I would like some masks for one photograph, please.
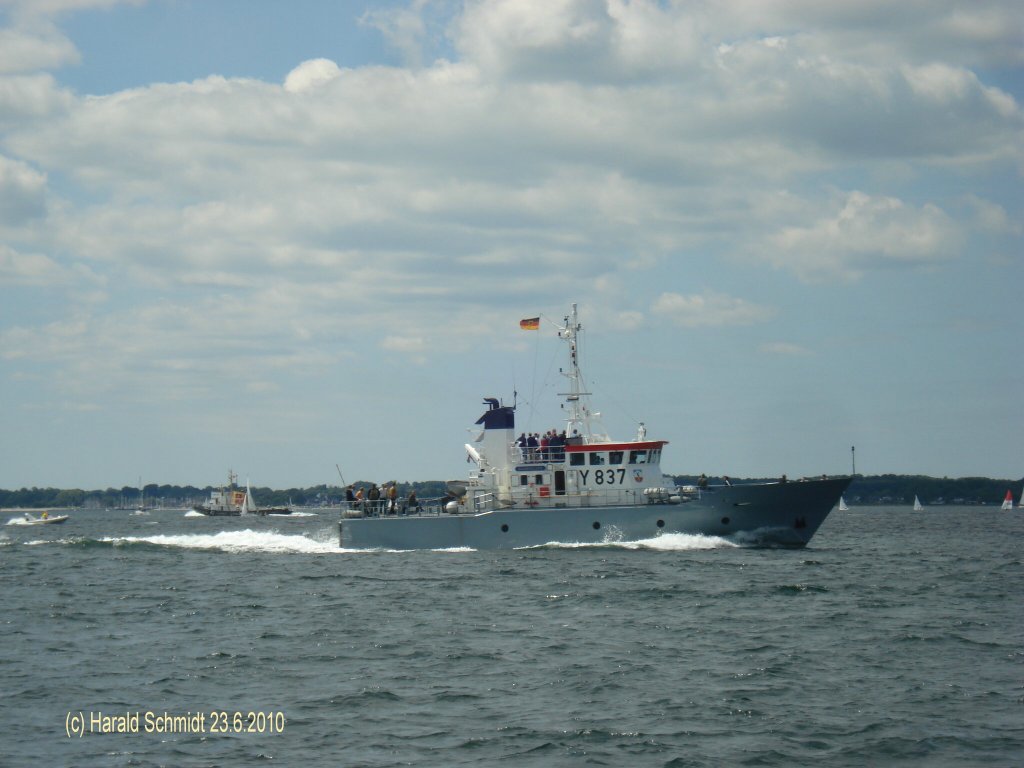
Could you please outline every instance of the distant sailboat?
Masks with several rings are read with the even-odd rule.
[[[923,506],[920,501],[916,494],[914,498],[913,511],[923,511]]]
[[[247,478],[245,501],[243,507],[243,514],[257,514],[258,510],[250,486],[249,480]]]
[[[1005,497],[1001,507],[1002,510],[1013,510],[1013,499],[1011,490],[1008,489]]]
[[[843,496],[841,495],[839,500],[838,507],[838,511],[847,511],[848,507]]]

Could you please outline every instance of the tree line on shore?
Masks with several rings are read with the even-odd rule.
[[[1019,503],[1023,479],[1010,480],[979,477],[939,478],[924,476],[886,474],[871,476],[856,476],[844,496],[849,504],[910,504],[916,494],[924,504],[981,505],[1000,504],[1008,489],[1013,492],[1015,503]],[[151,507],[184,508],[206,501],[214,487],[206,487],[148,484],[141,489],[128,486],[98,490],[43,488],[0,489],[0,508],[84,507],[89,508],[134,508],[140,505]],[[253,493],[261,506],[335,506],[344,499],[344,486],[322,484],[309,487],[278,490],[267,488],[253,488]],[[445,494],[445,483],[441,481],[398,482],[398,493],[405,496],[414,489],[420,499],[438,498]],[[698,475],[678,475],[673,478],[677,485],[697,484]],[[730,478],[734,484],[771,481],[778,478]],[[357,481],[353,485],[369,488],[371,481]],[[713,486],[721,482],[721,478],[710,477]]]
[[[1020,499],[1024,478],[1012,480],[981,477],[944,478],[916,475],[883,474],[870,476],[856,475],[844,495],[848,504],[869,505],[886,505],[911,504],[916,495],[925,505],[1000,505],[1007,490],[1011,490],[1016,504]],[[677,484],[696,484],[696,476],[676,476]],[[770,482],[779,478],[764,478],[739,480],[732,478],[734,484],[749,482]],[[711,478],[710,482],[714,484],[719,478]]]

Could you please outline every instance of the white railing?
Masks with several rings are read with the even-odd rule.
[[[542,496],[535,492],[522,492],[515,490],[510,494],[499,495],[492,491],[473,494],[472,511],[477,512],[489,511],[497,509],[514,509],[591,508],[618,506],[637,506],[658,503],[669,503],[669,495],[662,498],[648,498],[641,489],[620,491],[607,490],[597,493],[588,491]]]
[[[678,503],[700,497],[700,492],[678,494],[667,489],[665,494],[646,495],[643,489],[607,489],[600,492],[589,491],[541,496],[537,492],[514,489],[512,493],[499,493],[494,490],[475,490],[471,488],[464,505],[459,505],[456,511],[450,513],[446,507],[451,497],[421,499],[415,508],[409,508],[405,499],[398,499],[393,507],[387,499],[367,500],[347,507],[369,517],[409,516],[439,516],[445,514],[477,514],[490,511],[509,509],[595,508],[615,506],[639,506],[662,503]]]

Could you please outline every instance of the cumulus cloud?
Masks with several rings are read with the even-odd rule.
[[[410,7],[403,7],[367,10],[360,19],[361,24],[377,29],[394,48],[400,51],[406,63],[411,66],[419,66],[423,63],[424,47],[426,43],[427,27],[425,12],[429,0],[414,0]]]
[[[0,155],[0,224],[18,224],[43,215],[45,210],[46,176],[33,169],[26,164]]]
[[[15,130],[24,127],[26,121],[32,122],[61,114],[73,104],[73,99],[67,91],[58,87],[53,77],[47,73],[15,76],[0,76],[0,127]]]
[[[31,285],[51,285],[64,282],[68,279],[66,270],[46,255],[37,253],[23,254],[0,242],[0,285],[8,284]]]
[[[1021,222],[1012,219],[1004,206],[972,194],[967,196],[967,202],[975,214],[975,224],[980,231],[998,234],[1021,234],[1024,228]]]
[[[51,69],[78,62],[79,56],[77,49],[49,20],[33,17],[29,19],[22,18],[14,27],[0,28],[0,74],[21,73],[42,69]]]
[[[936,205],[913,206],[893,197],[874,197],[854,190],[836,202],[838,209],[807,225],[785,227],[770,239],[772,248],[766,257],[777,267],[787,269],[805,280],[857,278],[866,268],[929,264],[950,259],[963,239],[962,230]]]
[[[285,79],[284,87],[287,92],[299,93],[311,90],[339,77],[342,72],[336,63],[328,59],[320,58],[304,62],[290,72]]]
[[[490,77],[522,81],[601,83],[630,84],[652,77],[658,79],[683,73],[698,77],[704,37],[700,15],[682,14],[653,2],[623,2],[619,0],[501,0],[468,4],[465,12],[453,26],[455,45],[462,55]]]

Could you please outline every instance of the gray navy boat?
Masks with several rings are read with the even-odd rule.
[[[596,543],[645,540],[668,534],[694,534],[722,537],[747,546],[806,546],[850,483],[850,478],[710,486],[678,486],[659,469],[665,440],[649,440],[642,425],[633,441],[614,441],[604,432],[598,415],[591,409],[579,365],[577,343],[581,329],[575,304],[557,334],[568,345],[567,390],[565,394],[566,429],[543,444],[530,445],[515,436],[515,405],[502,405],[497,398],[485,398],[487,409],[476,423],[480,429],[474,442],[464,447],[476,466],[466,483],[449,483],[454,499],[417,509],[414,514],[367,514],[365,510],[348,510],[338,525],[342,548],[375,548],[396,550],[465,548],[482,549],[533,547],[553,543]],[[523,327],[536,328],[536,319],[527,322]]]

